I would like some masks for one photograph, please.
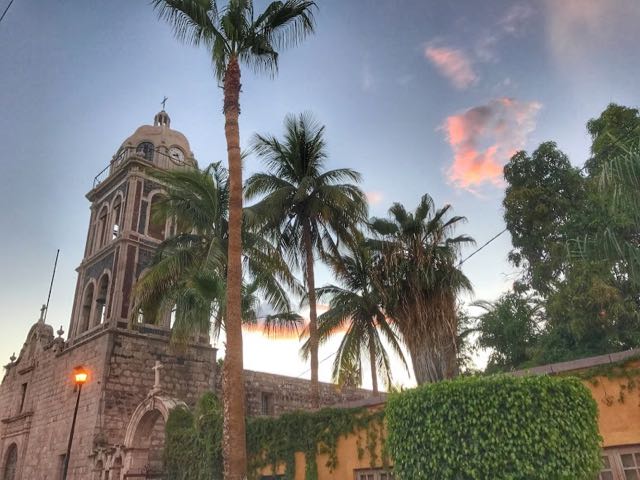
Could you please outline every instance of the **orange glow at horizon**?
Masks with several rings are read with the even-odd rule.
[[[299,341],[306,337],[305,332],[309,323],[308,314],[308,307],[303,312],[299,312],[303,319],[303,323],[298,325],[297,328],[271,328],[268,333],[264,331],[264,323],[260,321],[256,324],[252,325],[243,325],[243,331],[249,333],[259,333],[272,340],[284,340],[288,341],[292,340]],[[319,316],[330,308],[328,304],[317,304],[317,315]],[[337,333],[342,333],[346,332],[347,328],[346,326],[335,331]]]

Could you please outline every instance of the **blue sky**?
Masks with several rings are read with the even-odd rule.
[[[577,165],[583,163],[590,147],[584,124],[612,102],[633,106],[640,105],[638,45],[640,41],[640,3],[635,0],[517,0],[513,1],[361,0],[319,0],[316,34],[294,50],[282,52],[279,75],[274,79],[243,71],[241,135],[244,146],[253,132],[280,133],[285,114],[310,111],[326,125],[331,167],[349,166],[361,172],[371,200],[371,215],[382,216],[394,200],[412,208],[424,192],[432,195],[438,205],[451,202],[457,214],[469,217],[463,231],[482,243],[504,228],[501,205],[503,189],[498,173],[512,151],[533,148],[544,140],[555,140]],[[94,2],[16,0],[0,26],[0,202],[0,315],[5,330],[0,342],[0,360],[18,351],[46,296],[56,248],[62,252],[49,315],[50,323],[67,328],[75,285],[75,270],[83,253],[89,210],[85,196],[95,175],[105,166],[122,141],[142,124],[151,122],[166,94],[173,127],[186,134],[201,165],[226,159],[220,93],[205,52],[179,44],[145,1],[117,0]],[[463,266],[475,286],[476,298],[491,299],[510,285],[514,272],[505,259],[511,243],[505,234]],[[250,336],[246,363],[255,369],[274,345]],[[266,368],[292,374],[306,368],[302,362],[274,363]],[[261,168],[255,159],[248,159],[245,175]],[[330,280],[325,271],[319,272],[318,284]]]

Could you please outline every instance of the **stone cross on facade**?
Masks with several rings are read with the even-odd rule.
[[[40,313],[39,323],[44,323],[45,313],[47,308],[46,305],[43,304],[41,308]]]
[[[158,391],[161,389],[160,376],[160,371],[163,367],[163,366],[159,360],[156,360],[155,365],[155,366],[151,368],[154,370],[155,374],[155,380],[153,388],[154,391]]]

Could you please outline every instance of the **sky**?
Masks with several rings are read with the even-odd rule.
[[[351,167],[362,173],[372,216],[384,216],[393,201],[413,209],[422,194],[429,193],[437,205],[452,204],[455,213],[469,220],[459,231],[473,236],[480,245],[504,229],[502,167],[513,153],[553,139],[577,166],[587,158],[590,142],[584,125],[611,102],[639,107],[640,56],[640,3],[636,0],[454,0],[318,0],[317,33],[281,55],[279,73],[274,79],[243,70],[241,141],[245,147],[254,132],[281,134],[283,118],[289,113],[312,112],[326,127],[330,168]],[[15,0],[0,26],[0,278],[0,361],[7,362],[12,352],[18,353],[46,298],[57,248],[61,251],[47,322],[68,328],[78,266],[82,258],[89,217],[88,193],[94,176],[107,165],[117,148],[139,125],[151,123],[165,95],[173,127],[186,135],[201,166],[226,159],[221,93],[205,51],[176,42],[168,25],[158,20],[148,1],[130,0],[91,1]],[[516,273],[506,260],[511,241],[505,233],[462,266],[474,286],[474,298],[491,300],[510,287]],[[308,377],[307,365],[297,357],[297,339],[267,339],[257,332],[245,332],[245,368]],[[245,163],[245,176],[262,169],[258,160],[250,156]],[[320,360],[335,352],[337,339],[321,348]],[[320,379],[329,380],[331,358],[321,364]],[[318,286],[332,281],[326,269],[318,268]],[[405,372],[397,372],[399,383],[412,382]],[[256,11],[266,4],[256,0]],[[2,10],[9,0],[0,0]]]

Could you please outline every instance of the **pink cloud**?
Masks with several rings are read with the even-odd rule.
[[[366,197],[370,205],[376,205],[380,204],[383,199],[383,195],[381,192],[375,191],[370,191],[366,192]]]
[[[536,116],[542,105],[537,102],[523,102],[509,98],[497,98],[484,105],[477,106],[455,115],[449,116],[442,127],[454,154],[454,160],[447,172],[449,180],[458,187],[473,191],[475,187],[487,183],[501,187],[503,166],[513,154],[525,146],[528,136],[535,128]]]
[[[467,88],[475,83],[478,78],[472,67],[472,63],[465,53],[459,49],[448,47],[440,47],[429,45],[425,49],[424,53],[426,58],[433,63],[437,70],[451,81],[456,88],[461,89]]]

